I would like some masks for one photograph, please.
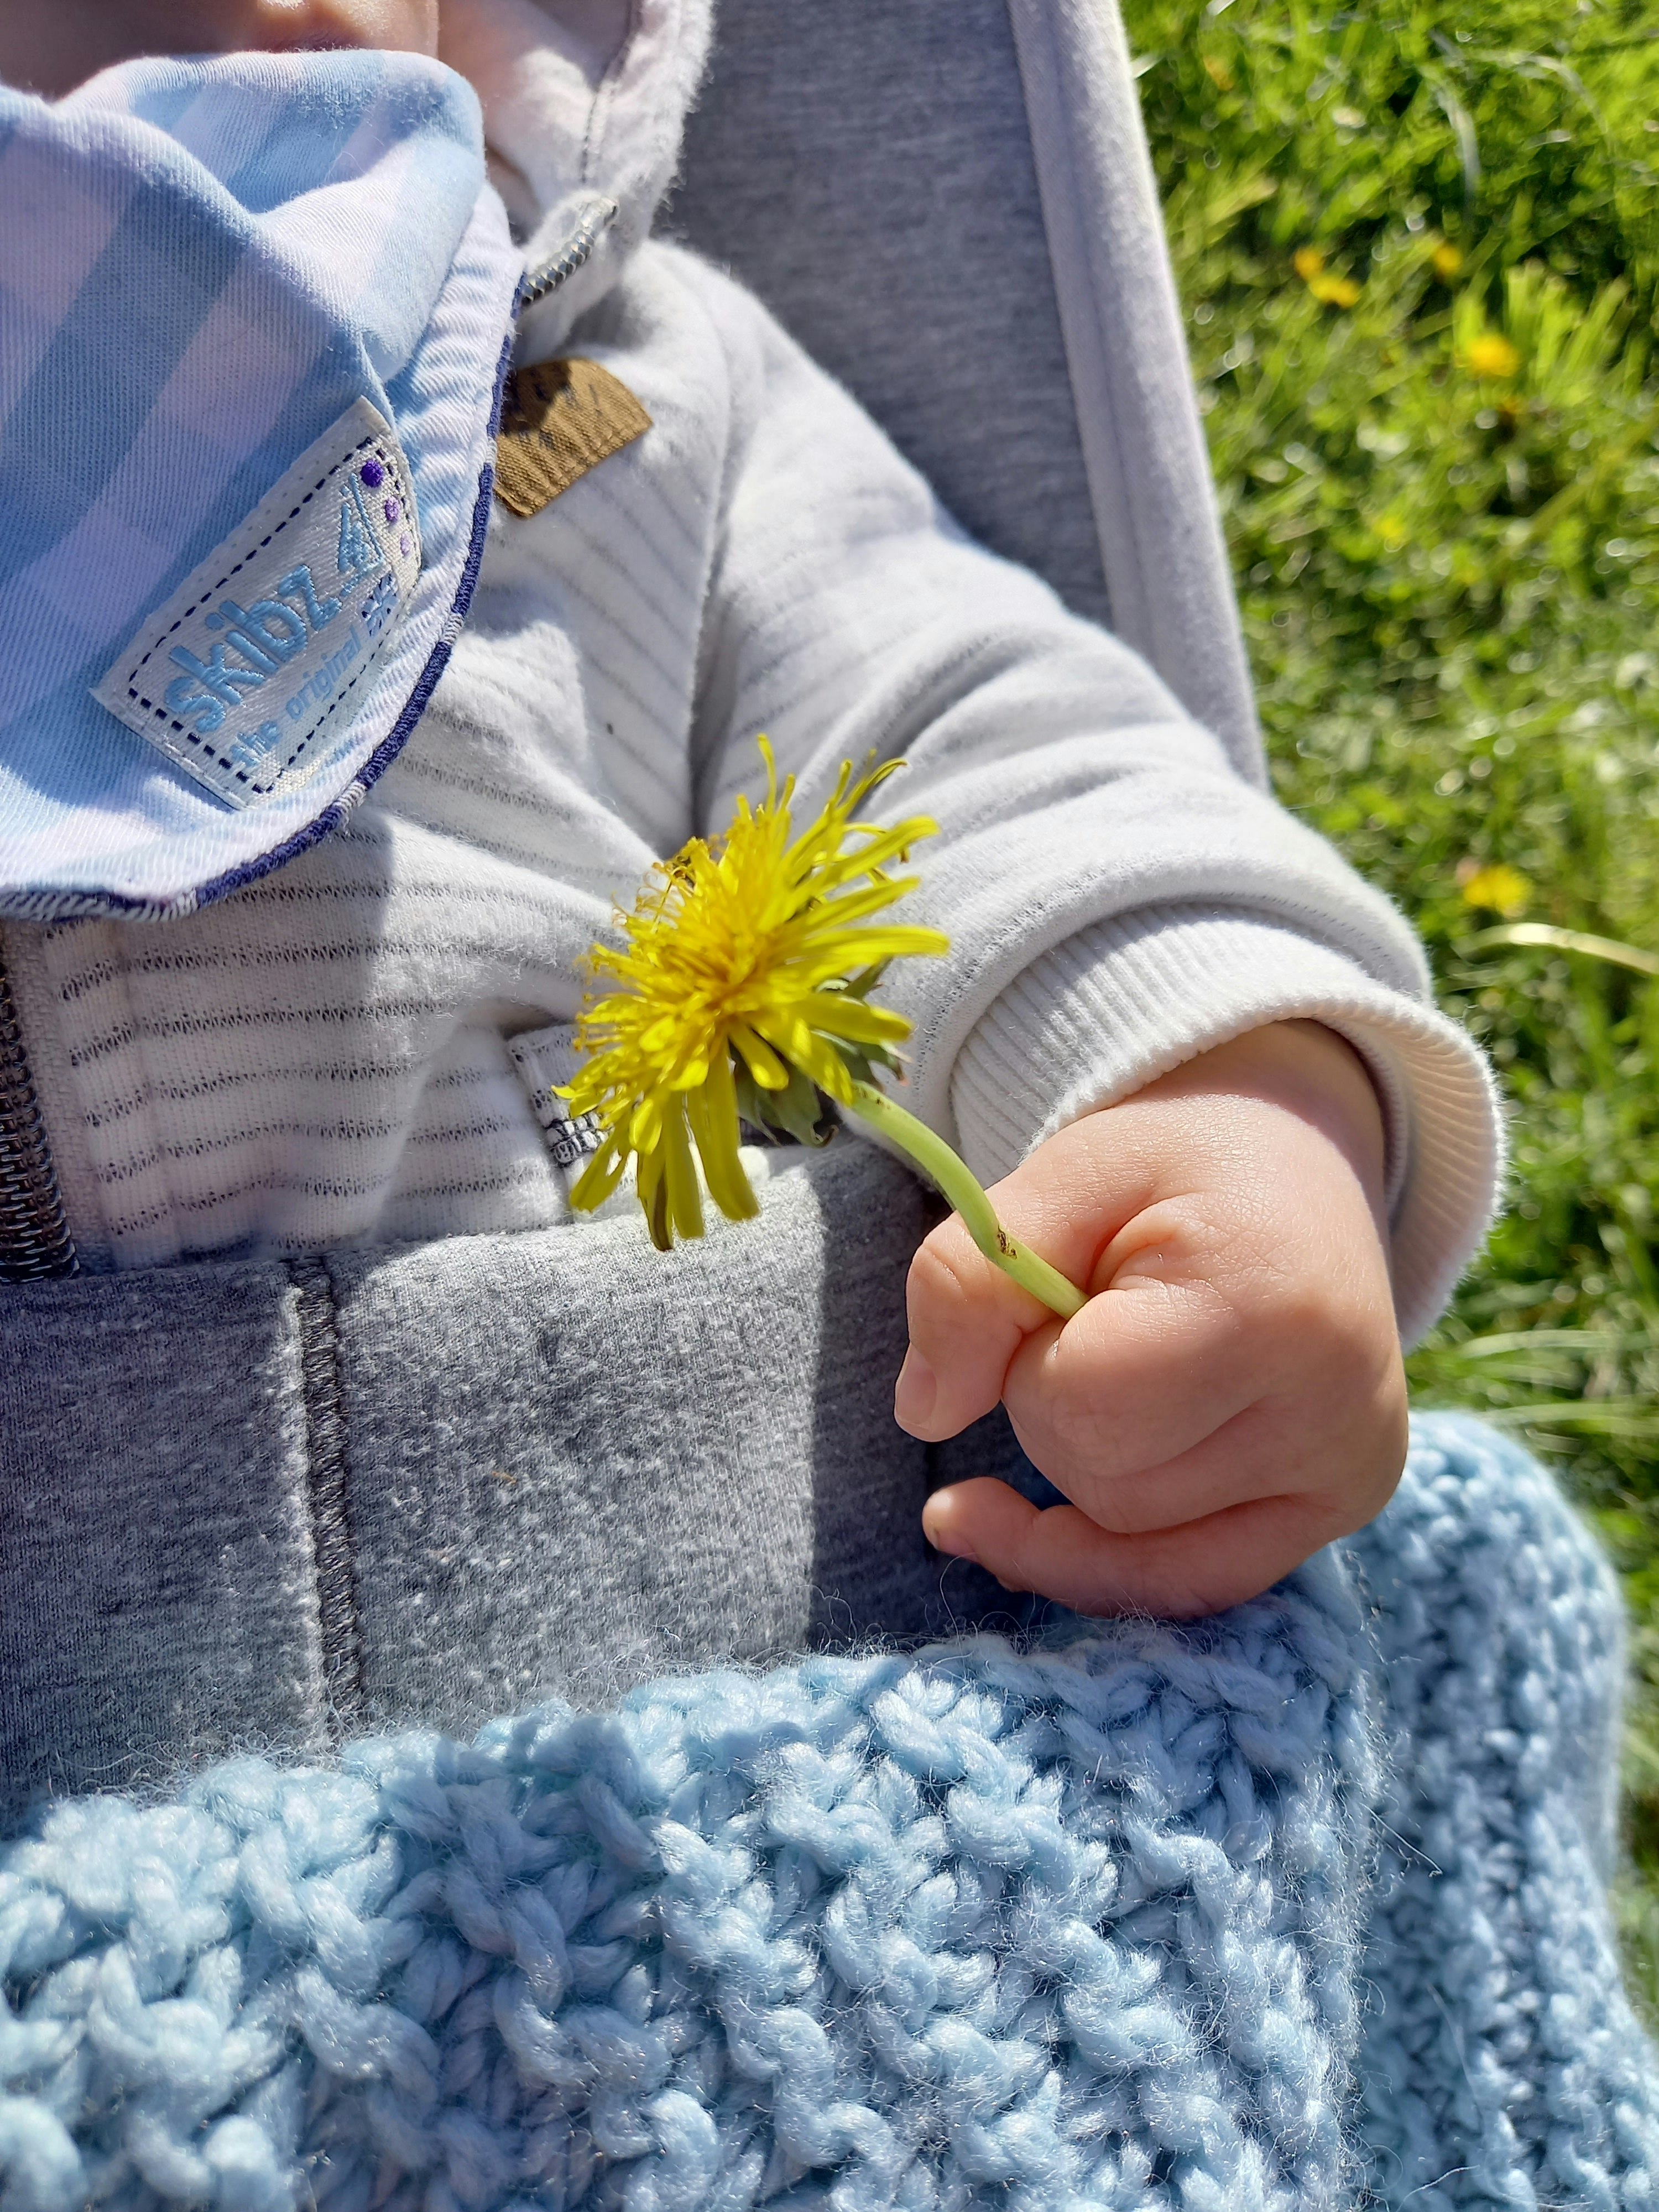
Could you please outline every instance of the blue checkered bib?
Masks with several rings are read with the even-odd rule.
[[[46,918],[96,913],[158,917],[187,912],[279,865],[332,828],[389,763],[415,724],[465,613],[487,520],[496,392],[521,262],[484,171],[480,112],[470,86],[441,64],[409,55],[345,52],[134,63],[106,72],[56,105],[0,88],[0,914]]]

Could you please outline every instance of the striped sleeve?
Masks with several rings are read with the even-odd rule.
[[[721,523],[695,744],[709,763],[703,811],[717,824],[739,789],[757,787],[755,733],[764,729],[808,805],[821,800],[842,760],[903,756],[909,764],[889,804],[938,820],[910,915],[950,934],[952,956],[896,969],[888,994],[915,1024],[909,1102],[987,1177],[1003,1174],[1067,1118],[1126,1096],[1182,1060],[1267,1020],[1325,1018],[1351,1038],[1373,1070],[1388,1123],[1397,1305],[1408,1336],[1427,1326],[1486,1230],[1500,1169],[1498,1124],[1490,1076],[1473,1044],[1433,1009],[1422,951],[1405,921],[1321,839],[1236,774],[1216,736],[1190,719],[1148,666],[1109,634],[1069,614],[1042,582],[971,544],[867,417],[732,285],[711,291],[733,359],[735,434]]]

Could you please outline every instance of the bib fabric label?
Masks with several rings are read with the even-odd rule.
[[[556,358],[520,368],[507,379],[496,456],[495,491],[505,505],[521,518],[532,517],[598,464],[652,428],[652,418],[634,394],[611,373],[593,361]]]
[[[580,1060],[574,1046],[574,1024],[562,1023],[510,1037],[507,1045],[556,1165],[567,1178],[600,1147],[602,1135],[599,1115],[592,1112],[573,1117],[557,1090],[573,1082]]]
[[[422,550],[408,465],[390,428],[368,401],[358,400],[291,466],[252,514],[143,626],[93,692],[110,712],[233,808],[253,807],[303,777],[370,689],[366,679],[395,634],[422,567]]]

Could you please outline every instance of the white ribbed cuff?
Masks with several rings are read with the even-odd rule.
[[[1085,1113],[1117,1103],[1190,1058],[1270,1021],[1317,1019],[1343,1036],[1364,1058],[1382,1104],[1387,1140],[1387,1189],[1395,1304],[1402,1339],[1409,1345],[1431,1325],[1489,1227],[1501,1182],[1504,1146],[1498,1098],[1486,1060],[1466,1035],[1437,1011],[1374,981],[1348,958],[1252,912],[1150,908],[1095,924],[1031,963],[997,999],[970,1034],[951,1074],[951,1109],[965,1158],[984,1182],[1008,1173],[1039,1143]]]

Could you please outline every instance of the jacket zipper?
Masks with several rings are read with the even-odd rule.
[[[0,960],[0,1282],[13,1283],[71,1276],[79,1272],[78,1258],[67,1221],[7,972]]]

